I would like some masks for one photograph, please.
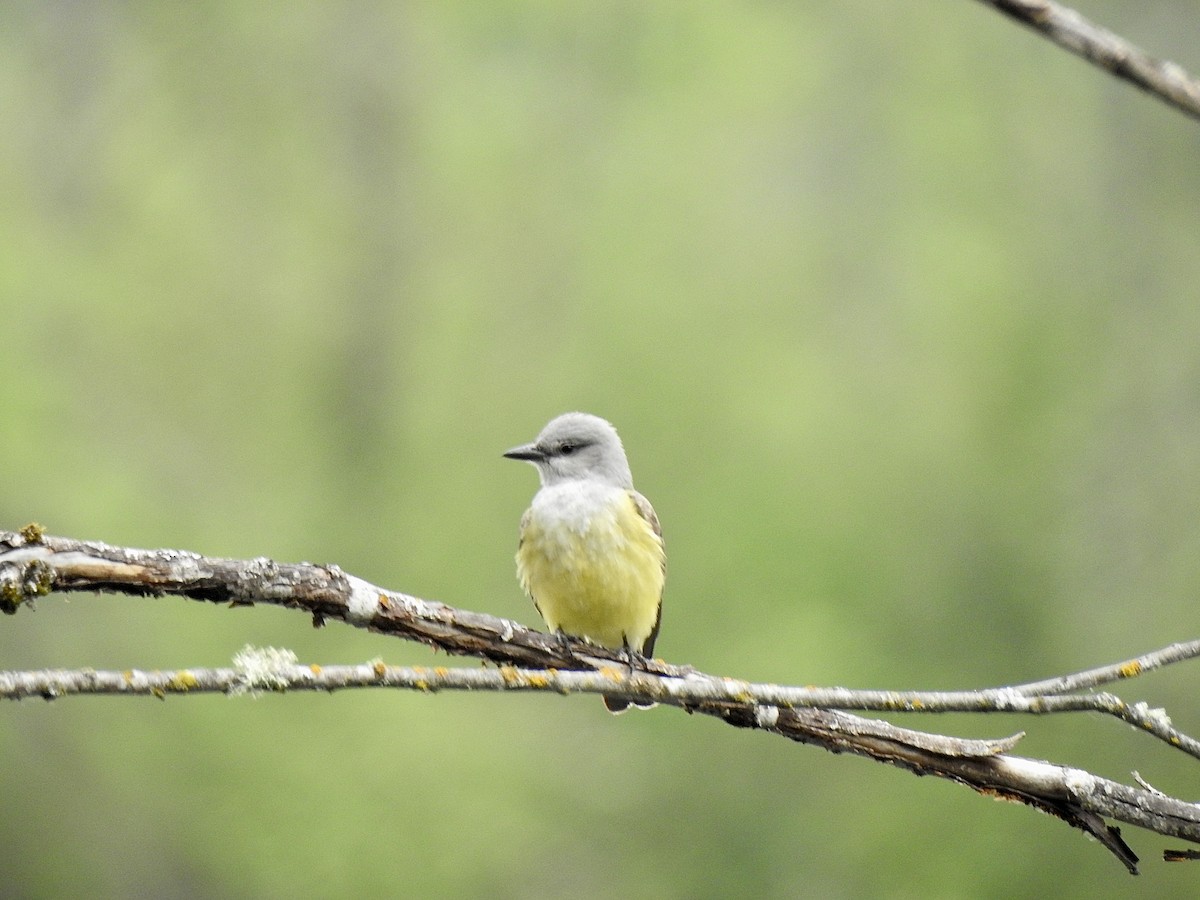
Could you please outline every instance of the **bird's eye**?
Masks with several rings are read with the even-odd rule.
[[[575,444],[567,442],[560,445],[559,450],[560,454],[568,456],[574,453],[579,447]]]

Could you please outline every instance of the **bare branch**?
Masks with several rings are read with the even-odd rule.
[[[1026,695],[1059,694],[1112,683],[1121,680],[1133,678],[1173,663],[1200,657],[1200,640],[1179,643],[1124,661],[1071,674],[1015,686],[1011,690]]]
[[[159,696],[187,694],[387,687],[426,691],[467,690],[581,692],[655,701],[839,752],[850,752],[917,772],[948,778],[982,793],[1029,804],[1093,835],[1134,872],[1137,859],[1105,817],[1200,843],[1200,807],[1142,787],[1128,787],[1073,768],[1010,755],[1021,735],[991,740],[971,740],[911,730],[840,711],[849,708],[889,711],[996,711],[1038,714],[1084,710],[1107,712],[1196,756],[1197,741],[1174,730],[1164,712],[1105,693],[1072,693],[1198,655],[1198,642],[1180,644],[1121,664],[1014,687],[955,692],[904,692],[788,687],[713,676],[657,660],[631,660],[601,648],[527,629],[518,623],[379,588],[331,566],[281,564],[264,558],[243,561],[211,558],[175,550],[140,550],[45,536],[29,529],[23,533],[0,533],[0,607],[11,613],[48,591],[110,591],[138,595],[176,594],[200,600],[241,605],[267,603],[303,610],[319,625],[331,619],[425,643],[450,653],[475,656],[500,664],[497,669],[431,667],[397,668],[373,662],[357,666],[302,666],[284,651],[245,651],[230,669],[186,669],[169,672],[100,672],[89,670],[0,673],[0,697],[57,697],[69,694],[106,693]]]
[[[1194,118],[1200,118],[1200,82],[1175,63],[1155,59],[1121,37],[1089,21],[1074,10],[1049,0],[981,0],[986,4],[1030,27],[1058,45],[1086,59],[1117,77],[1130,82]]]
[[[954,692],[880,691],[780,686],[704,675],[691,668],[647,659],[638,665],[647,678],[629,679],[633,673],[623,655],[584,643],[564,641],[509,620],[464,610],[371,585],[332,566],[278,563],[264,558],[246,561],[211,558],[177,550],[139,550],[44,536],[33,544],[18,534],[0,534],[0,602],[11,595],[10,612],[25,598],[50,590],[69,591],[107,590],[136,595],[175,594],[199,600],[237,605],[268,603],[308,611],[318,625],[331,618],[382,633],[419,641],[452,654],[477,656],[497,663],[537,668],[602,669],[611,676],[610,695],[680,704],[704,701],[724,701],[795,707],[850,709],[889,712],[1004,712],[1034,714],[1088,711],[1114,716],[1199,759],[1200,741],[1176,730],[1164,713],[1141,704],[1128,704],[1112,694],[1072,693],[1052,687],[1099,684],[1197,655],[1186,643],[1110,667],[1016,687]]]

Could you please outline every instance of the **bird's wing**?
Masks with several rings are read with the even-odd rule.
[[[531,518],[532,508],[528,508],[524,513],[521,519],[519,527],[518,556],[519,558],[520,550],[524,543],[527,527]],[[523,576],[519,562],[518,563],[518,573],[522,587],[543,619],[545,618],[538,604],[537,599],[533,594],[528,583]]]
[[[648,523],[659,540],[661,550],[661,565],[665,584],[666,568],[665,543],[663,539],[660,521],[649,500],[637,491],[630,488],[629,493],[637,511]],[[661,623],[662,597],[660,592],[659,600],[654,627],[641,648],[641,653],[648,657],[652,656],[654,647],[659,631]]]
[[[527,527],[531,518],[532,508],[527,508],[520,519],[519,531],[518,551],[523,544]]]

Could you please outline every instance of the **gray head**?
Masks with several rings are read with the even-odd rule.
[[[617,487],[632,488],[632,477],[621,441],[614,427],[604,419],[586,413],[570,412],[559,416],[547,424],[533,443],[513,448],[502,455],[508,458],[527,461],[537,466],[542,486],[550,486],[574,479],[598,479]]]

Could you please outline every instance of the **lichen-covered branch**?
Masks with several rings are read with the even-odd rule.
[[[982,793],[1029,804],[1093,835],[1133,872],[1138,860],[1106,818],[1200,843],[1200,807],[1143,787],[1128,787],[1073,768],[1010,755],[1021,735],[992,740],[971,740],[911,730],[844,712],[847,708],[897,712],[996,711],[1041,714],[1083,710],[1107,712],[1197,757],[1200,744],[1175,730],[1164,712],[1126,703],[1113,694],[1077,692],[1200,654],[1200,641],[1181,644],[1112,666],[1027,685],[962,692],[905,692],[789,687],[713,676],[658,660],[629,659],[601,648],[528,629],[518,623],[379,588],[331,566],[211,558],[176,550],[141,550],[47,536],[30,527],[21,532],[0,533],[0,609],[13,613],[51,591],[108,591],[137,595],[174,594],[202,601],[239,605],[266,603],[302,610],[319,625],[330,619],[422,642],[452,654],[475,656],[498,664],[498,668],[301,665],[284,651],[245,651],[230,669],[183,669],[167,672],[64,670],[0,673],[0,697],[13,699],[84,694],[170,695],[386,687],[425,691],[472,690],[595,693],[662,703],[839,752],[848,752],[961,783]]]
[[[1092,23],[1074,10],[1049,0],[980,0],[988,5],[1030,27],[1060,46],[1084,58],[1115,76],[1130,82],[1190,116],[1200,119],[1200,82],[1174,62],[1155,59],[1120,36]]]

